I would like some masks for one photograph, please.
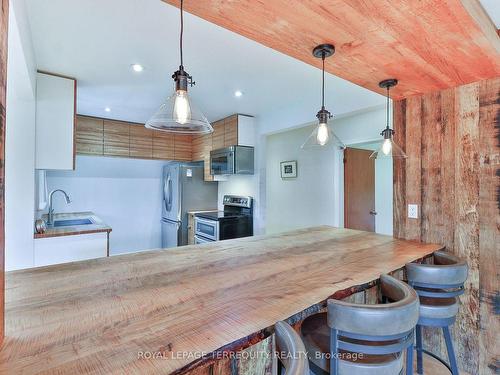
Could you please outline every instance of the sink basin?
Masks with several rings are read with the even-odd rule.
[[[86,225],[93,224],[93,221],[87,218],[83,219],[75,219],[59,220],[55,220],[53,226],[54,227],[76,226],[81,225]]]

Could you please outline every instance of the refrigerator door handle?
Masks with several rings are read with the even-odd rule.
[[[164,196],[165,208],[167,212],[170,212],[172,207],[172,182],[170,174],[169,173],[164,183]]]

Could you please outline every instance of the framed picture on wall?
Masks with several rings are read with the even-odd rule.
[[[297,176],[297,162],[296,160],[294,161],[284,161],[280,163],[281,174],[281,178],[283,179],[296,178]]]

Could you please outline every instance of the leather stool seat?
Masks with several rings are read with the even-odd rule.
[[[420,306],[419,313],[421,318],[451,318],[456,316],[458,312],[459,308],[459,303],[457,297],[447,298],[432,298],[420,296]]]
[[[340,354],[339,367],[339,375],[382,375],[399,373],[403,368],[403,357],[400,353],[394,354],[376,355],[360,354],[341,350]],[[310,361],[325,372],[330,372],[330,361],[329,357],[330,349],[330,329],[327,324],[327,313],[319,313],[305,319],[301,327],[301,335]],[[342,338],[345,341],[367,345],[381,345],[381,342],[366,341]],[[387,344],[386,340],[383,344]]]

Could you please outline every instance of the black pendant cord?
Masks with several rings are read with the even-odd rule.
[[[323,52],[322,55],[322,108],[324,111],[325,91],[325,52]]]
[[[389,92],[390,88],[388,85],[387,90],[387,103],[386,108],[387,106],[386,119],[386,129],[388,130],[390,129],[389,125],[389,121],[390,99],[390,94]]]
[[[181,24],[180,33],[180,66],[183,67],[183,0],[180,0],[180,26]]]

